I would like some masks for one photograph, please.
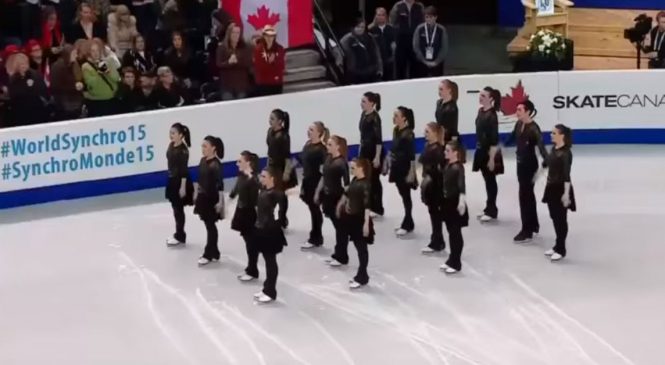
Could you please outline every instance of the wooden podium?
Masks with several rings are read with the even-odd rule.
[[[574,5],[573,2],[566,0],[554,0],[554,6],[555,10],[554,14],[548,15],[538,15],[538,11],[535,0],[522,0],[522,3],[525,8],[525,21],[523,30],[530,35],[541,29],[549,29],[559,33],[568,38],[568,28],[569,14],[568,9]]]

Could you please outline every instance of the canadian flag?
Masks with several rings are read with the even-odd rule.
[[[271,25],[276,29],[278,42],[286,48],[310,44],[314,42],[312,0],[222,0],[222,8],[230,14],[243,28],[245,37],[250,37],[260,31],[267,25]]]

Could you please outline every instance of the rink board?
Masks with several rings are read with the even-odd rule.
[[[391,138],[393,109],[401,105],[413,108],[416,118],[416,133],[420,137],[425,124],[433,119],[439,79],[426,79],[337,88],[150,112],[0,130],[0,209],[46,202],[160,187],[165,184],[166,152],[170,124],[178,122],[188,125],[192,133],[193,146],[190,153],[190,165],[194,174],[200,157],[200,141],[207,135],[219,136],[225,141],[224,177],[236,175],[235,158],[242,150],[250,150],[265,156],[266,146],[265,142],[269,113],[277,107],[290,112],[292,149],[296,153],[305,142],[307,126],[313,121],[323,120],[332,133],[346,137],[355,152],[359,134],[360,98],[365,91],[379,92],[382,97],[383,138],[388,145]],[[578,144],[607,143],[665,143],[665,94],[660,87],[665,77],[663,71],[604,71],[489,75],[450,77],[459,84],[460,132],[467,147],[474,146],[474,122],[478,107],[478,94],[486,85],[501,90],[503,98],[499,120],[501,133],[512,131],[516,104],[527,96],[538,108],[537,121],[543,130],[550,130],[558,121],[574,128],[574,142]]]

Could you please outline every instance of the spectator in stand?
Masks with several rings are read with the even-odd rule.
[[[82,0],[91,5],[94,10],[96,15],[98,19],[100,19],[102,23],[105,23],[111,11],[111,7],[110,0]]]
[[[167,66],[174,75],[180,80],[181,80],[188,89],[194,87],[192,76],[195,72],[193,63],[192,62],[193,59],[191,51],[187,45],[181,32],[177,31],[173,32],[171,37],[172,43],[171,47],[165,52],[162,65]]]
[[[174,75],[171,69],[167,66],[158,67],[157,75],[158,74],[159,81],[155,91],[157,93],[158,109],[178,107],[187,104],[187,94],[186,92]]]
[[[124,67],[121,72],[122,81],[119,86],[116,96],[119,106],[119,111],[123,113],[127,113],[136,111],[138,104],[138,100],[139,92],[137,75],[135,70],[130,67]]]
[[[118,84],[120,79],[115,63],[103,59],[103,52],[104,46],[100,39],[87,41],[84,47],[84,62],[81,68],[85,85],[84,98],[89,117],[95,117],[109,115],[115,113],[115,95],[118,89]]]
[[[29,58],[24,54],[18,53],[9,57],[7,62],[8,72],[10,76],[8,85],[9,103],[9,121],[12,122],[12,126],[22,126],[48,122],[48,105],[50,100],[47,88],[41,75],[29,67]]]
[[[359,17],[356,21],[356,24],[352,31],[343,37],[340,41],[342,47],[345,53],[345,66],[348,84],[359,84],[375,82],[381,79],[383,72],[383,68],[381,56],[379,49],[373,37],[366,32],[366,24],[363,18]]]
[[[437,23],[437,11],[435,7],[430,6],[425,9],[425,22],[417,27],[413,37],[413,49],[419,62],[418,67],[419,71],[415,77],[441,77],[444,73],[444,65],[448,50],[448,37],[447,32],[444,26]]]
[[[246,97],[250,87],[250,83],[251,51],[242,38],[242,31],[240,27],[232,22],[225,33],[226,36],[222,44],[217,50],[217,64],[220,69],[220,80],[223,100],[241,99]]]
[[[415,0],[401,0],[394,5],[390,13],[390,23],[397,29],[396,52],[396,77],[401,80],[409,77],[413,77],[417,62],[413,48],[413,37],[416,27],[425,22],[424,11],[424,7],[422,3]]]
[[[99,38],[106,41],[107,36],[106,31],[106,27],[98,21],[97,15],[91,5],[85,2],[84,2],[79,5],[77,18],[71,29],[67,38],[67,43],[72,43],[79,39],[85,39],[90,40],[94,38]]]
[[[43,19],[41,29],[42,30],[40,42],[46,58],[49,64],[53,64],[57,60],[64,44],[64,39],[62,35],[61,25],[55,8],[51,6],[46,6],[43,10]]]
[[[67,45],[63,47],[58,59],[53,65],[51,69],[51,93],[54,99],[56,109],[55,114],[55,120],[59,121],[66,120],[73,120],[80,117],[83,103],[83,98],[82,91],[84,87],[82,80],[82,74],[78,58],[77,48]]]
[[[5,127],[9,127],[5,121],[9,122],[9,112],[8,108],[9,96],[8,92],[9,76],[8,63],[7,61],[9,57],[20,52],[19,48],[14,45],[8,45],[0,54],[0,128]]]
[[[255,74],[256,92],[256,96],[263,96],[281,94],[283,90],[283,81],[285,69],[285,49],[277,42],[276,38],[277,34],[273,26],[267,25],[262,29],[262,37],[258,39],[253,54],[253,61]]]
[[[369,32],[375,39],[380,51],[383,67],[383,81],[390,81],[395,79],[395,65],[394,61],[396,46],[396,29],[387,22],[388,18],[387,11],[383,6],[376,9],[374,21],[369,27]]]
[[[217,55],[218,48],[223,42],[225,38],[227,29],[233,21],[232,17],[224,9],[217,9],[212,12],[211,19],[211,37],[206,47],[206,51],[208,55]],[[218,78],[221,71],[217,64],[217,57],[208,57],[208,73],[214,78]]]
[[[108,15],[108,42],[111,49],[115,52],[118,57],[122,58],[126,51],[130,50],[132,47],[132,41],[138,34],[136,26],[136,18],[132,16],[128,8],[124,5],[117,5],[115,12]]]
[[[27,56],[28,54],[29,60],[30,68],[40,73],[45,80],[47,85],[49,84],[50,76],[50,70],[49,65],[45,62],[44,57],[44,53],[40,44],[38,41],[33,39],[27,42],[24,51]]]
[[[132,39],[132,48],[122,56],[122,67],[132,67],[140,74],[144,74],[150,72],[154,72],[156,69],[156,64],[153,56],[151,52],[147,50],[145,39],[142,35],[138,34]]]
[[[136,111],[148,111],[157,109],[159,100],[158,99],[159,95],[155,90],[155,77],[153,72],[149,72],[140,75],[139,80],[139,89],[137,90],[136,101]]]
[[[649,33],[645,43],[649,43],[649,45],[646,49],[649,60],[649,68],[656,69],[660,69],[665,68],[665,11],[662,11],[657,14],[656,19],[657,24]]]

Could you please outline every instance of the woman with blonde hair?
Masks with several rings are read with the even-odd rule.
[[[75,22],[71,28],[68,36],[66,37],[67,43],[73,43],[80,39],[85,39],[90,40],[94,38],[99,38],[105,40],[107,36],[106,28],[98,20],[94,7],[88,3],[82,2],[79,6]]]
[[[121,59],[125,52],[132,49],[132,41],[138,34],[136,26],[136,18],[132,16],[128,7],[124,5],[117,5],[115,12],[108,15],[108,43],[111,48]]]
[[[311,220],[311,229],[307,242],[300,247],[303,249],[309,249],[323,245],[322,227],[323,221],[323,216],[320,205],[316,202],[315,195],[322,178],[322,174],[323,166],[328,154],[326,144],[329,137],[329,131],[322,121],[318,121],[311,124],[307,131],[308,140],[298,158],[299,163],[303,166],[303,178],[301,186],[300,198],[309,208]]]
[[[8,58],[6,66],[9,76],[8,86],[10,119],[14,122],[15,126],[22,126],[47,122],[48,120],[48,112],[46,107],[49,100],[47,88],[43,78],[40,73],[34,70],[30,69],[28,57],[25,54],[17,53]]]
[[[107,61],[103,58],[104,46],[103,42],[97,38],[84,43],[82,58],[84,59],[81,69],[85,86],[84,97],[89,117],[103,116],[113,114],[115,105],[114,100],[120,79],[116,63]]]

